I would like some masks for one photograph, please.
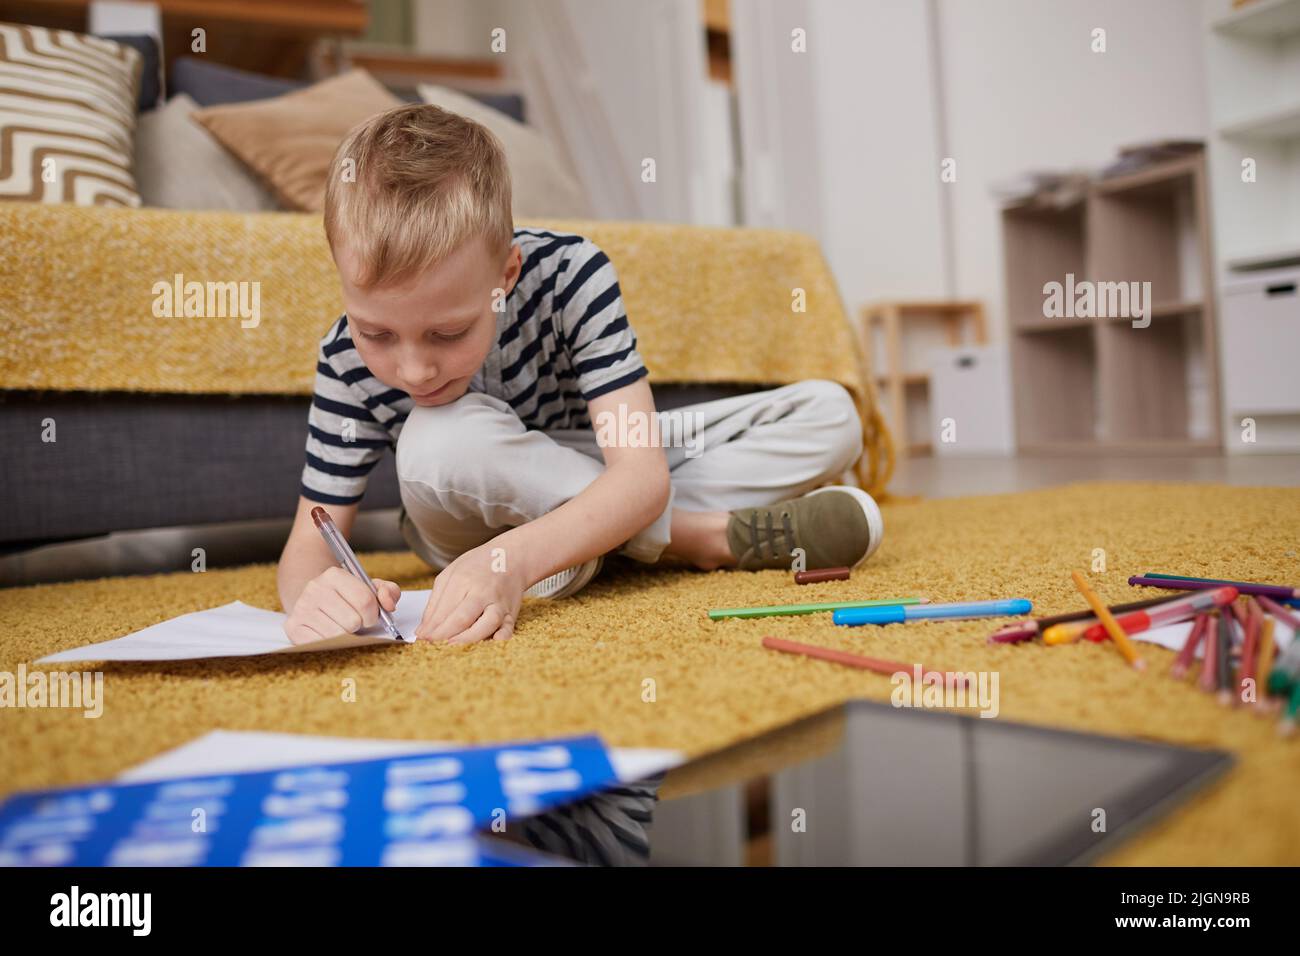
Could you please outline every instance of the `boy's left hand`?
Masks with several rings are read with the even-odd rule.
[[[488,639],[508,640],[512,635],[527,585],[516,569],[502,570],[492,541],[461,555],[437,575],[431,594],[415,634],[418,639],[460,645]]]

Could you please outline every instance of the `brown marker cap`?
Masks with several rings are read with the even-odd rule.
[[[834,580],[848,580],[851,575],[851,569],[847,567],[839,567],[796,572],[794,576],[795,583],[801,585]]]

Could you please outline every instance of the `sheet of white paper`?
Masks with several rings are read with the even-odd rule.
[[[282,767],[373,759],[432,749],[459,749],[467,745],[445,742],[331,737],[269,732],[216,730],[126,771],[117,778],[122,782],[145,782],[180,777],[233,772],[248,772]],[[610,760],[621,781],[631,782],[684,763],[685,755],[679,751],[649,748],[611,748]]]
[[[1157,644],[1175,651],[1181,651],[1192,629],[1192,622],[1188,621],[1137,633],[1131,636],[1136,640]],[[1275,620],[1274,635],[1274,642],[1278,652],[1285,650],[1293,638],[1293,629],[1280,620]],[[1203,639],[1195,654],[1197,659],[1202,657],[1205,644]]]
[[[341,635],[305,644],[292,644],[282,629],[286,614],[253,607],[237,601],[223,606],[182,615],[123,637],[49,655],[40,659],[37,663],[88,661],[165,661],[315,652],[379,644],[399,644],[381,627],[370,628],[357,634]],[[427,590],[404,591],[393,616],[399,630],[408,638],[413,636],[431,592]]]

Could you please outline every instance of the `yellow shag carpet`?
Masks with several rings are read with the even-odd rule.
[[[59,709],[8,710],[0,716],[0,791],[101,780],[215,728],[476,742],[596,731],[610,744],[710,751],[851,697],[889,698],[889,678],[764,650],[759,640],[769,634],[953,670],[998,670],[1003,719],[1230,750],[1239,762],[1226,777],[1106,859],[1113,864],[1300,864],[1300,739],[1280,740],[1274,724],[1167,677],[1172,652],[1140,644],[1150,666],[1146,675],[1129,669],[1110,644],[988,646],[984,638],[1002,621],[927,623],[876,629],[837,629],[826,615],[712,623],[705,612],[717,607],[920,594],[939,602],[1025,595],[1043,615],[1080,607],[1068,571],[1090,568],[1096,548],[1105,549],[1106,571],[1091,578],[1110,603],[1137,599],[1125,579],[1149,571],[1262,581],[1300,581],[1300,489],[1142,483],[1093,483],[1020,494],[887,505],[884,546],[850,581],[797,587],[787,573],[698,572],[613,563],[599,580],[572,600],[527,605],[513,641],[454,649],[423,644],[261,660],[105,665],[105,712],[98,721]],[[0,591],[4,624],[0,669],[11,671],[49,652],[119,636],[173,616],[237,599],[268,608],[278,607],[272,564],[229,570],[101,580]],[[428,570],[411,554],[363,555],[368,570],[412,589],[430,586]],[[343,679],[356,679],[356,702],[343,702]],[[656,680],[656,701],[641,698],[645,678]]]

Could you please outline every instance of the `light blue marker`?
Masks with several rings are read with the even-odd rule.
[[[1032,610],[1031,600],[1015,599],[939,604],[902,606],[898,605],[842,609],[833,612],[833,622],[838,625],[856,626],[870,624],[880,625],[927,619],[967,619],[997,616],[1024,616]]]

